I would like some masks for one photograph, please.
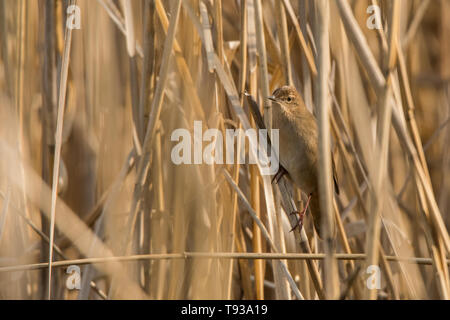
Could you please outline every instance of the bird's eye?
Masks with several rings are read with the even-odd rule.
[[[292,98],[291,97],[287,97],[287,102],[291,102]]]

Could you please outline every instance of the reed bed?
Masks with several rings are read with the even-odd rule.
[[[450,0],[431,1],[411,0],[230,0],[0,0],[0,298],[8,299],[449,299],[450,201]],[[242,157],[249,160],[254,151],[240,129],[272,129],[272,103],[267,98],[273,90],[285,84],[294,85],[319,123],[319,183],[325,235],[321,240],[314,231],[311,214],[306,215],[303,228],[296,228],[298,211],[305,205],[306,196],[285,176],[277,183],[263,173],[263,164],[236,161]],[[191,151],[184,155],[192,164],[177,164],[173,157],[177,142],[173,134],[182,129],[191,136]],[[231,129],[236,130],[235,144],[223,146],[224,154],[233,154],[231,163],[217,156],[221,141]],[[331,181],[331,156],[336,164],[340,193],[334,194]],[[79,289],[71,287],[71,265],[80,268]],[[207,146],[216,151],[212,159],[203,155]],[[374,21],[377,11],[381,28],[368,28]],[[80,22],[80,29],[68,27],[67,20]]]

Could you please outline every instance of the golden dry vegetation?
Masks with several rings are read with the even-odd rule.
[[[0,0],[0,297],[16,299],[280,299],[448,299],[450,295],[449,263],[450,185],[450,0],[123,0]],[[319,120],[320,186],[326,231],[334,218],[337,228],[334,240],[328,231],[322,241],[314,232],[310,214],[306,215],[304,228],[290,231],[297,218],[291,213],[302,208],[306,198],[285,176],[275,185],[258,164],[176,164],[171,160],[173,130],[183,128],[193,133],[194,121],[202,121],[203,130],[216,127],[225,136],[226,129],[257,128],[244,91],[255,97],[267,126],[271,126],[271,103],[266,99],[277,86],[293,84]],[[366,11],[370,5],[379,5],[382,28],[369,29],[367,23],[374,12]],[[336,162],[340,195],[331,192],[330,149]],[[69,266],[81,267],[80,290],[69,290],[71,275]],[[80,29],[66,28],[68,19],[73,22],[79,12]],[[66,11],[69,5],[78,5],[79,11]]]

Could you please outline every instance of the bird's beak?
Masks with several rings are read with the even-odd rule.
[[[268,99],[275,102],[278,100],[272,95],[273,96],[269,96]]]

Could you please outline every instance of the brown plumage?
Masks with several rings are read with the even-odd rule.
[[[303,100],[294,87],[290,86],[284,86],[275,90],[270,98],[274,102],[272,110],[272,115],[273,119],[272,128],[279,128],[279,143],[280,163],[287,172],[292,181],[304,192],[311,196],[309,204],[309,208],[313,217],[314,226],[319,236],[322,236],[321,229],[321,215],[319,202],[318,181],[318,132],[316,119],[309,111],[304,104]],[[333,163],[333,175],[336,192],[339,193],[335,176],[334,161]]]

